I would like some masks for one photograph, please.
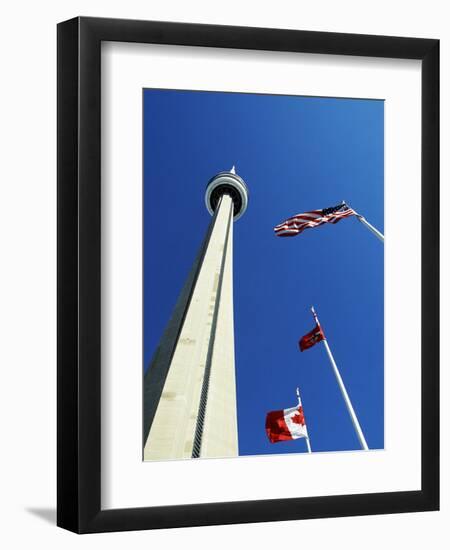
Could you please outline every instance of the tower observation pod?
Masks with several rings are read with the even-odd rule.
[[[204,239],[144,379],[143,436],[144,460],[156,460],[210,457],[232,457],[238,455],[238,441],[234,348],[233,295],[233,223],[245,213],[248,203],[248,191],[245,182],[237,175],[233,166],[232,170],[218,173],[207,184],[205,195],[206,209],[213,215]]]

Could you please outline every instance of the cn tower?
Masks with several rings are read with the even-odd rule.
[[[248,206],[248,188],[233,166],[230,171],[220,172],[207,183],[205,195],[206,207],[212,217],[204,239],[144,379],[143,434],[144,460],[157,460],[208,457],[232,457],[238,455],[238,439],[234,347],[233,290],[233,223],[243,215]]]

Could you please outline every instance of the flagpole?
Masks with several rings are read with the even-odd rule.
[[[384,235],[373,226],[362,216],[358,214],[356,214],[357,219],[371,231],[380,241],[384,243]]]
[[[312,453],[310,442],[309,435],[305,438],[306,440],[306,444],[308,453]],[[296,390],[296,392],[298,400],[298,406],[302,406],[302,404],[300,396],[299,387],[297,387]]]
[[[365,450],[369,450],[367,443],[349,397],[335,361],[327,341],[325,337],[322,341],[325,347],[336,378],[353,424],[361,446]],[[320,324],[316,313],[313,306],[311,309],[316,323],[320,328]]]
[[[358,220],[370,230],[380,241],[384,243],[384,235],[371,224],[367,221],[365,217],[354,211],[356,216]],[[347,205],[350,209],[351,208],[344,200],[343,203]]]
[[[305,438],[306,440],[306,444],[308,453],[312,453],[310,442],[309,436]]]

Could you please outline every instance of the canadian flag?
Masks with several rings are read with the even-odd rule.
[[[282,410],[268,412],[266,418],[266,433],[271,443],[308,437],[307,429],[302,406],[300,403],[298,406]]]

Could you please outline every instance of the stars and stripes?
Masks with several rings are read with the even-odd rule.
[[[354,210],[344,203],[320,210],[315,210],[295,215],[289,218],[280,224],[274,227],[274,231],[277,236],[284,237],[294,236],[303,232],[305,229],[319,226],[325,223],[331,223],[335,224],[344,218],[358,214]]]

